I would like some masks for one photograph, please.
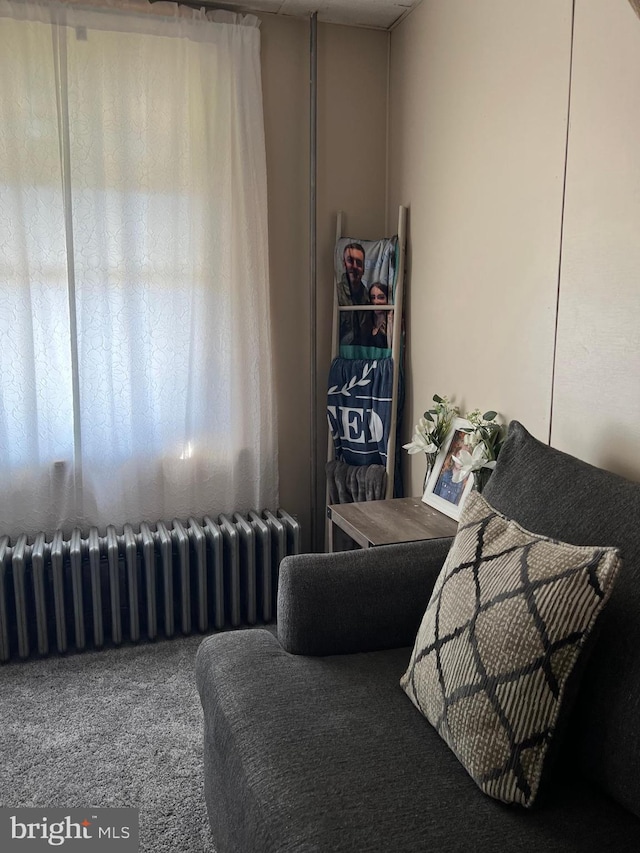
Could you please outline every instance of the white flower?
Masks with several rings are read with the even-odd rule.
[[[452,457],[458,467],[452,477],[453,483],[458,483],[464,480],[471,473],[484,467],[493,469],[496,464],[496,460],[488,461],[485,443],[481,442],[474,449],[472,455],[467,449],[462,449],[459,454]]]
[[[421,433],[426,436],[427,435],[434,431],[435,427],[434,421],[430,421],[423,417],[421,417],[418,422],[415,428],[416,433]]]
[[[410,455],[422,452],[429,454],[437,451],[437,446],[432,442],[428,441],[427,437],[420,432],[416,432],[413,436],[411,442],[402,447],[407,450]]]
[[[434,422],[421,417],[416,425],[414,434],[410,443],[403,446],[410,454],[414,454],[422,452],[429,454],[437,452],[438,448],[436,444],[431,441],[429,437],[435,428]]]

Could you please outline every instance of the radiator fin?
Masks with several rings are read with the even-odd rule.
[[[0,661],[67,652],[173,636],[177,631],[187,634],[274,620],[279,566],[283,557],[300,551],[300,525],[290,514],[280,509],[275,511],[223,514],[215,521],[209,516],[155,523],[125,524],[120,532],[110,524],[102,536],[94,526],[85,535],[76,527],[67,538],[60,529],[49,536],[39,532],[31,541],[23,534],[12,542],[8,536],[0,536]]]

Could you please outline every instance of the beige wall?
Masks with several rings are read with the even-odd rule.
[[[375,239],[385,235],[385,196],[386,162],[388,34],[384,32],[337,26],[320,26],[318,36],[318,326],[318,378],[317,397],[319,436],[317,476],[317,522],[320,551],[324,545],[326,490],[325,468],[327,448],[327,379],[331,358],[331,332],[334,286],[333,259],[338,211],[343,210],[343,233],[354,238]]]
[[[407,308],[408,370],[404,436],[408,441],[413,423],[437,393],[450,395],[465,408],[497,409],[507,419],[517,418],[544,441],[549,434],[570,58],[571,0],[540,0],[534,4],[508,0],[424,0],[391,35],[389,216],[401,202],[409,207],[408,303]],[[412,495],[421,492],[425,461],[419,456],[405,462],[410,471],[405,487]]]
[[[309,528],[309,434],[308,255],[308,78],[305,72],[308,60],[307,29],[304,22],[264,15],[261,26],[262,75],[267,164],[272,335],[277,400],[280,491],[280,505],[299,518],[306,538]]]
[[[576,5],[571,107],[571,129],[568,160],[558,335],[557,361],[551,443],[586,460],[640,480],[640,23],[627,0],[578,0]]]
[[[366,238],[384,233],[385,212],[393,231],[399,203],[409,207],[407,396],[403,440],[435,392],[453,395],[463,407],[497,408],[506,419],[519,418],[536,436],[597,464],[640,478],[640,393],[640,299],[636,297],[640,250],[640,166],[638,162],[640,66],[640,24],[626,0],[577,0],[564,232],[562,211],[571,49],[571,0],[540,0],[536,4],[504,0],[424,0],[391,35],[388,153],[385,146],[387,33],[332,26],[319,26],[318,327],[319,514],[324,502],[325,378],[329,362],[332,250],[337,209],[347,212],[347,233]],[[281,502],[309,528],[308,151],[308,22],[263,16],[263,76],[269,183],[272,307],[279,406]],[[423,459],[405,457],[407,494],[422,488]],[[562,262],[554,382],[554,347],[562,232]]]
[[[274,357],[279,413],[280,504],[301,519],[306,547],[310,528],[310,467],[309,210],[309,24],[305,21],[262,14],[262,64],[269,200],[269,231]],[[385,203],[387,59],[388,35],[384,32],[328,25],[318,25],[318,167],[317,200],[318,254],[317,347],[318,466],[317,531],[324,531],[324,464],[326,457],[326,379],[330,363],[331,313],[333,294],[332,255],[337,211],[342,208],[347,214],[347,229],[355,236],[381,236],[384,232]]]
[[[464,406],[495,407],[508,418],[518,418],[538,437],[583,459],[640,480],[640,301],[637,294],[640,263],[640,162],[638,158],[640,69],[640,22],[626,0],[576,0],[564,219],[561,215],[571,51],[571,1],[552,0],[530,4],[506,0],[425,0],[391,36],[391,77],[390,212],[401,201],[410,207],[408,338],[409,375],[405,435],[434,392],[453,394]],[[413,457],[408,489],[419,492],[424,462]]]

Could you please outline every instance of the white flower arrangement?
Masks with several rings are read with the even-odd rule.
[[[411,455],[424,452],[429,458],[430,465],[433,460],[447,437],[454,419],[459,413],[458,407],[453,405],[447,397],[441,397],[437,394],[433,396],[434,408],[426,411],[415,427],[411,442],[402,446]]]
[[[496,420],[497,414],[494,410],[482,414],[478,408],[465,415],[471,426],[464,430],[467,434],[465,438],[466,448],[460,451],[458,455],[454,455],[453,459],[458,467],[452,477],[454,483],[460,482],[473,473],[477,484],[481,488],[495,466],[503,441],[503,428]],[[484,475],[479,474],[484,469]]]
[[[463,428],[465,434],[465,448],[452,458],[456,464],[456,470],[452,478],[454,483],[459,483],[472,474],[479,488],[484,485],[495,465],[503,440],[503,426],[496,421],[498,414],[494,411],[489,411],[482,414],[479,409],[475,409],[464,415],[470,426]],[[435,406],[424,413],[415,426],[411,442],[402,446],[411,455],[423,452],[427,457],[427,476],[425,482],[439,452],[449,435],[454,421],[459,415],[459,408],[451,403],[448,397],[433,396]]]

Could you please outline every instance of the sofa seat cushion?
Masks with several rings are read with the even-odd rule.
[[[398,683],[411,655],[411,648],[317,658],[287,654],[270,631],[253,629],[218,634],[204,640],[198,652],[196,670],[205,723],[205,795],[217,853],[413,853],[417,850],[452,851],[476,850],[563,853],[625,849],[640,836],[640,821],[607,798],[577,785],[554,787],[536,811],[526,812],[490,799],[480,791],[439,736],[407,698]]]

